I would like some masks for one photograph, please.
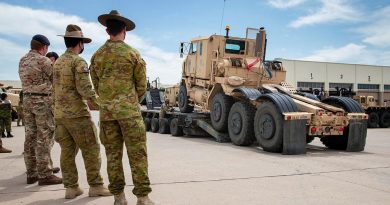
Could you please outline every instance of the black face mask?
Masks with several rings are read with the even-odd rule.
[[[83,46],[81,49],[79,54],[82,54],[84,50],[84,43]]]

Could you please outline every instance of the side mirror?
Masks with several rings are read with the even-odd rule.
[[[180,44],[180,58],[183,58],[184,50],[184,44],[182,41]]]

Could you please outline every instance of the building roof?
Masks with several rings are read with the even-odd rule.
[[[12,88],[22,88],[22,86],[21,81],[17,80],[0,80],[0,84],[3,84],[4,87],[12,86]]]

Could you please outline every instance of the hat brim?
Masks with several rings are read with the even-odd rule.
[[[59,35],[57,35],[62,37],[73,38],[82,39],[83,41],[83,43],[91,43],[92,41],[92,39],[85,37],[73,36]]]
[[[130,31],[134,29],[135,27],[135,23],[129,19],[126,18],[121,16],[108,14],[103,14],[98,17],[98,20],[102,25],[107,27],[106,22],[109,19],[114,19],[122,22],[125,23],[126,27],[126,31]]]

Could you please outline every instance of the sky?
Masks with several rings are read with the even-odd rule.
[[[92,38],[92,43],[85,46],[85,51],[81,56],[89,62],[92,55],[108,38],[104,27],[98,23],[97,17],[114,9],[118,10],[122,15],[134,21],[137,27],[133,30],[127,33],[126,42],[140,51],[147,64],[147,75],[152,80],[158,76],[163,84],[173,84],[178,82],[181,76],[181,70],[182,60],[179,54],[179,43],[200,36],[224,33],[223,28],[227,25],[231,27],[230,36],[245,37],[245,28],[250,27],[255,28],[266,27],[268,42],[267,59],[280,58],[332,62],[390,66],[390,0],[377,0],[373,1],[359,0],[178,0],[149,0],[145,1],[123,0],[0,0],[0,80],[18,80],[18,64],[21,57],[29,51],[29,47],[32,36],[36,34],[42,34],[47,36],[51,42],[49,50],[62,54],[65,49],[63,38],[56,35],[64,34],[67,24],[76,24],[81,27],[85,36]]]

